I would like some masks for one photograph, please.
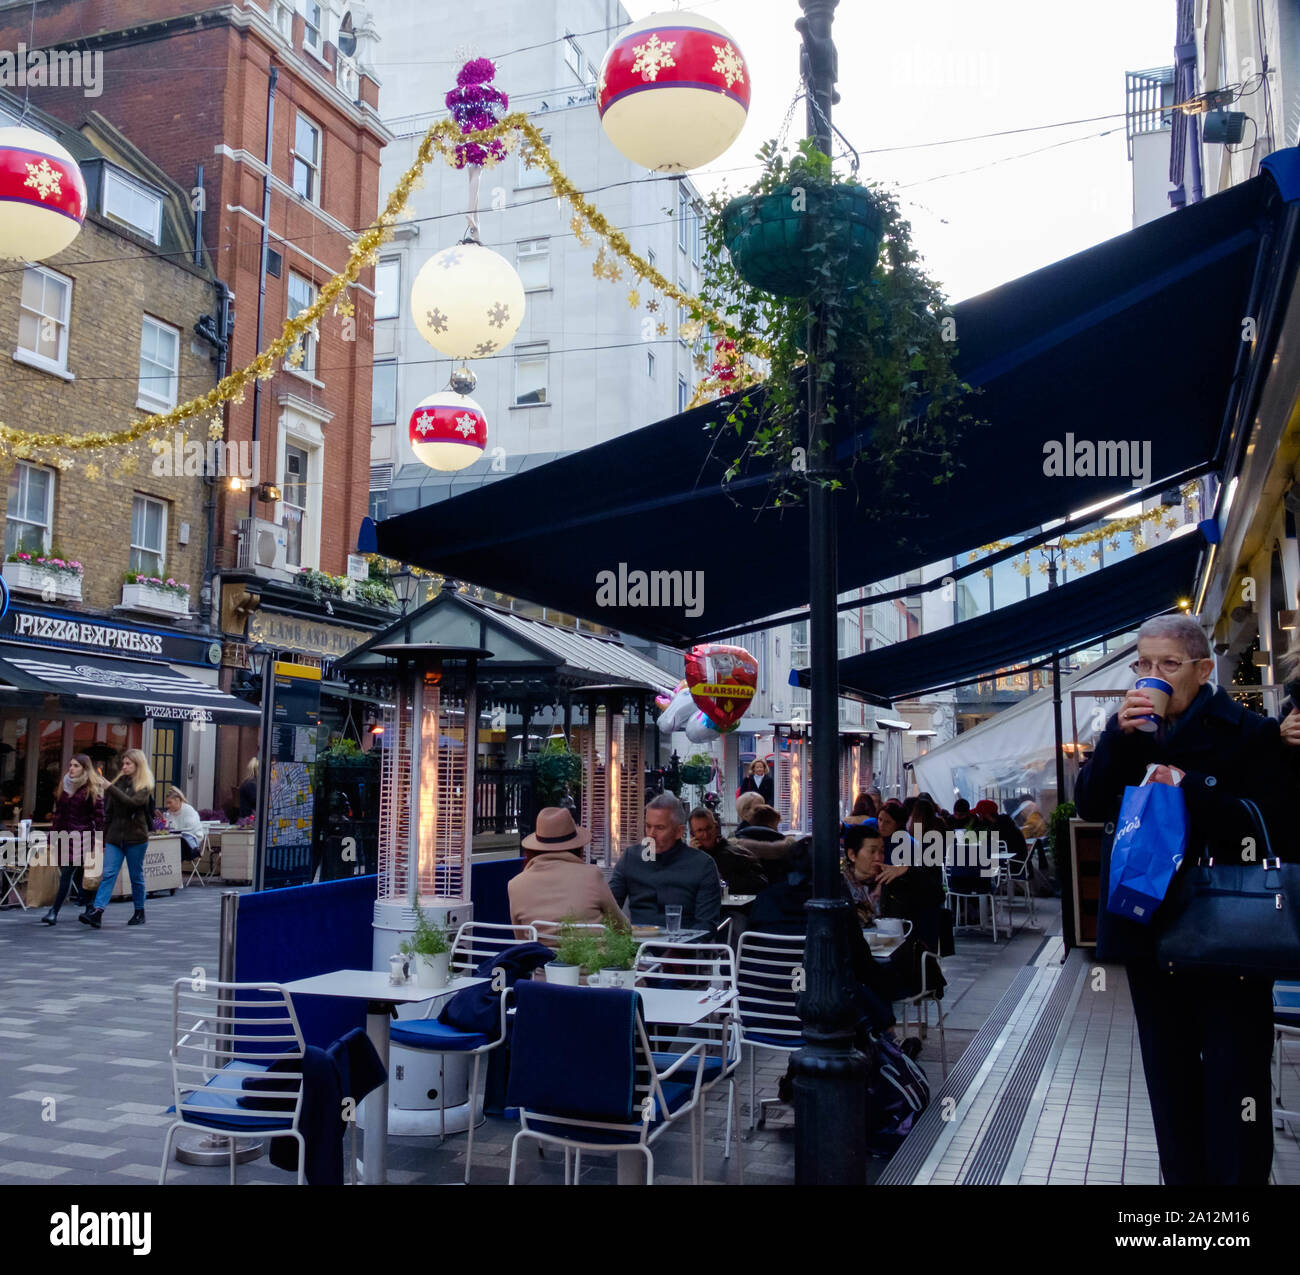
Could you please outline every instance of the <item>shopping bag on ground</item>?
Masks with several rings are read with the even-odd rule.
[[[1183,857],[1188,833],[1188,820],[1184,796],[1179,786],[1149,783],[1152,766],[1140,786],[1125,788],[1111,851],[1107,911],[1141,924],[1149,924],[1157,908],[1164,899]]]

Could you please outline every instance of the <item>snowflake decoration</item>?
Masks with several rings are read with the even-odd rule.
[[[431,331],[435,334],[445,332],[447,328],[447,317],[439,310],[435,308],[426,312],[426,323]]]
[[[296,344],[289,353],[286,360],[289,366],[296,368],[301,367],[305,358],[305,351],[301,344]]]
[[[456,427],[458,431],[462,436],[467,438],[475,434],[477,430],[477,421],[467,413],[456,418]]]
[[[630,290],[627,295],[627,303],[629,308],[634,310],[640,307],[641,299],[639,292],[635,290]]]
[[[1090,554],[1090,561],[1094,564],[1100,563],[1101,557],[1100,552],[1094,549]]]
[[[215,420],[209,424],[208,433],[209,440],[221,440],[224,434],[224,428],[220,422]]]
[[[351,301],[345,298],[340,298],[334,305],[334,315],[350,319],[355,313],[355,306]]]
[[[1120,548],[1120,542],[1116,539],[1108,542],[1108,548],[1114,552],[1118,552]]]
[[[473,354],[477,357],[482,357],[486,356],[498,348],[498,343],[488,340],[479,343],[474,349]]]
[[[435,424],[433,416],[427,412],[423,412],[417,417],[416,426],[416,431],[423,436],[431,432],[434,428]]]
[[[658,299],[653,297],[646,302],[646,310],[650,313],[657,313],[660,308],[660,303]]]
[[[631,69],[633,74],[641,73],[643,80],[655,81],[660,70],[677,65],[670,55],[675,46],[675,41],[661,42],[656,34],[652,34],[646,43],[633,46],[635,59]]]
[[[501,302],[497,302],[487,310],[487,316],[490,325],[502,330],[510,316],[509,306]]]
[[[456,265],[461,264],[462,260],[462,256],[457,249],[453,248],[444,252],[439,259],[440,268],[449,269]]]
[[[661,320],[656,327],[656,332],[658,336],[662,337],[667,335],[668,329],[667,324]]]
[[[585,230],[582,221],[576,213],[570,221],[570,228],[576,240],[579,244],[584,246],[590,243],[590,238]]]
[[[118,472],[125,475],[135,474],[138,464],[138,460],[133,454],[124,458],[119,465]]]
[[[45,202],[52,195],[57,196],[61,195],[61,174],[51,166],[46,159],[42,158],[39,164],[29,163],[25,164],[28,174],[23,186],[35,188],[40,199]]]
[[[711,69],[722,74],[725,78],[728,90],[737,81],[744,84],[744,64],[739,54],[729,41],[722,46],[712,46],[717,59]]]
[[[694,320],[690,320],[679,325],[679,336],[684,340],[688,342],[693,342],[700,334],[704,325]]]
[[[97,463],[91,462],[85,466],[83,471],[86,478],[91,481],[97,481],[101,476],[101,470]]]

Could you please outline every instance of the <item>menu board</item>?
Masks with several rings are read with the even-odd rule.
[[[258,861],[257,888],[268,889],[309,883],[313,874],[312,848],[314,812],[313,779],[320,728],[320,669],[276,661],[264,703],[263,754],[265,768],[264,801],[258,817]]]

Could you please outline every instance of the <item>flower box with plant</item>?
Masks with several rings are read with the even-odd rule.
[[[558,932],[556,944],[556,959],[546,964],[546,980],[551,983],[574,986],[580,985],[581,976],[592,974],[601,967],[602,953],[601,936],[594,930],[566,918],[562,923]]]
[[[48,600],[60,599],[81,600],[84,569],[79,561],[66,558],[58,551],[32,553],[24,549],[9,553],[3,565],[3,577],[10,590],[41,595]]]
[[[170,577],[164,578],[129,569],[123,576],[122,606],[129,608],[171,614],[189,615],[190,585]]]
[[[386,582],[372,578],[356,582],[354,591],[356,600],[372,606],[390,610],[398,610],[398,600],[395,592]]]
[[[681,767],[680,775],[683,782],[696,786],[705,786],[713,776],[714,768],[714,762],[711,756],[702,752],[689,755]]]
[[[566,739],[562,737],[546,741],[534,758],[529,759],[533,772],[534,792],[538,808],[557,806],[567,792],[577,800],[583,776],[581,757],[570,749]]]
[[[400,944],[399,951],[414,958],[416,970],[416,981],[418,986],[429,988],[439,988],[447,986],[450,969],[450,942],[445,931],[431,922],[417,899],[412,902],[416,924],[411,936]]]
[[[606,923],[603,934],[599,936],[601,982],[603,986],[633,987],[636,975],[635,964],[641,942],[630,931],[614,927]]]
[[[294,578],[297,584],[311,592],[315,601],[319,603],[325,595],[336,597],[342,597],[349,582],[347,577],[337,576],[309,567],[302,567]]]

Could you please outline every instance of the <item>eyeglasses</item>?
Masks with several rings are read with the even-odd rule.
[[[1169,659],[1162,660],[1153,665],[1152,661],[1144,659],[1139,659],[1132,662],[1129,666],[1132,671],[1140,676],[1148,676],[1156,669],[1166,677],[1175,675],[1183,665],[1200,662],[1198,659],[1177,660]]]

